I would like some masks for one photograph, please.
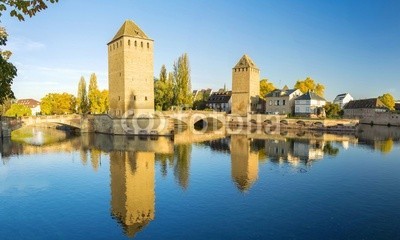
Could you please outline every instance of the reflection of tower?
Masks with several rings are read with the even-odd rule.
[[[258,153],[251,152],[250,140],[244,135],[231,135],[231,171],[232,177],[236,184],[238,188],[242,191],[247,191],[258,178]]]
[[[116,151],[110,153],[111,190],[111,207],[112,215],[117,218],[124,228],[126,235],[132,237],[152,220],[154,219],[155,209],[155,153],[151,152],[130,152]]]

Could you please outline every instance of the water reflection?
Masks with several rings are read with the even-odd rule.
[[[126,235],[132,237],[154,219],[155,211],[155,152],[138,152],[112,151],[110,154],[111,201],[111,208],[112,214],[122,226]]]
[[[396,128],[361,126],[358,132],[353,135],[341,135],[306,132],[282,132],[276,135],[237,135],[225,136],[212,134],[192,136],[187,132],[176,135],[175,139],[163,138],[145,138],[91,134],[86,134],[65,139],[56,143],[41,145],[23,144],[4,139],[0,144],[0,148],[3,164],[7,164],[9,157],[13,155],[23,155],[65,152],[77,152],[83,165],[90,166],[94,171],[98,171],[102,166],[102,157],[109,155],[110,172],[111,214],[121,226],[126,236],[133,237],[155,219],[155,177],[156,165],[158,165],[163,177],[171,173],[182,190],[190,188],[190,177],[193,142],[200,144],[219,154],[230,154],[231,174],[232,181],[237,189],[242,192],[249,192],[259,178],[259,165],[264,162],[269,161],[276,164],[294,167],[309,167],[315,162],[324,159],[328,156],[335,157],[351,145],[365,147],[388,154],[400,140],[400,129]]]
[[[247,191],[253,184],[257,180],[258,176],[258,165],[259,163],[258,152],[252,151],[251,144],[251,140],[244,135],[232,135],[231,138],[231,170],[232,178],[240,191]]]

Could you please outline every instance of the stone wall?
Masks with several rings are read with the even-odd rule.
[[[360,119],[360,123],[365,124],[379,125],[392,126],[400,126],[400,114],[398,113],[385,112],[383,113],[376,113],[365,116]]]

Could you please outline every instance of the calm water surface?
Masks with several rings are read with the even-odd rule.
[[[146,138],[99,135],[68,136],[55,130],[31,129],[26,144],[6,140],[1,143],[0,186],[0,239],[258,239],[400,239],[400,130],[395,128],[364,127],[356,136],[309,133],[300,132],[296,133],[285,132],[275,135],[192,136],[187,133],[178,134],[174,140],[167,138]],[[49,141],[44,135],[54,136]]]

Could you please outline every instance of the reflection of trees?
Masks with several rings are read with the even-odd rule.
[[[192,147],[191,143],[186,145],[176,145],[174,151],[175,159],[176,159],[174,167],[174,175],[176,179],[180,185],[183,189],[187,189],[189,182],[189,176],[190,162]]]
[[[172,154],[156,154],[156,162],[160,163],[161,167],[161,173],[163,177],[166,177],[168,173],[168,167],[169,167],[173,166],[174,162],[174,155]]]
[[[330,156],[337,156],[339,152],[339,149],[335,147],[332,146],[331,142],[326,142],[324,148],[323,146],[323,150],[324,154],[326,154]]]
[[[383,154],[387,154],[391,152],[393,148],[394,143],[392,139],[390,138],[384,141],[377,141],[375,144],[375,149],[376,149],[383,153]]]
[[[83,149],[83,147],[80,151],[80,158],[83,165],[87,165],[88,153],[87,149]]]
[[[101,152],[102,151],[94,148],[92,149],[90,149],[90,158],[92,166],[94,171],[97,171],[100,165]]]

